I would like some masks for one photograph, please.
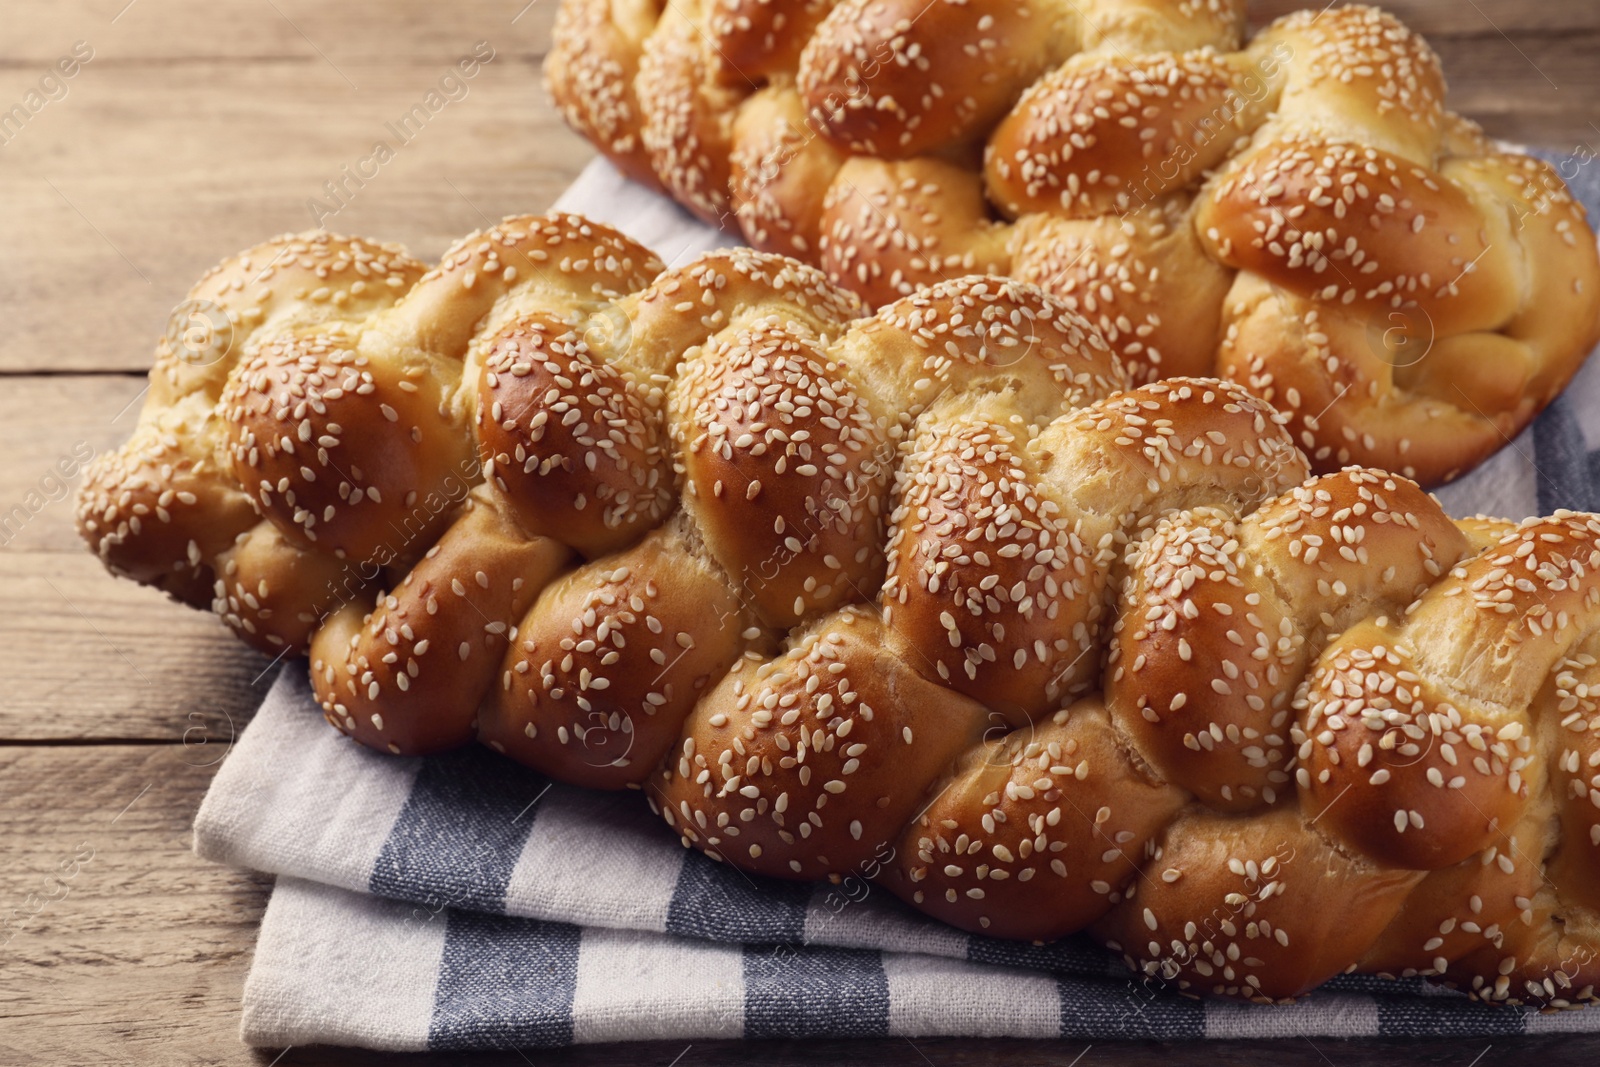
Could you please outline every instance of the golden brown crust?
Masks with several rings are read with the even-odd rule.
[[[215,574],[210,607],[232,630],[255,647],[273,656],[305,648],[330,610],[365,584],[358,578],[353,580],[345,565],[333,555],[305,548],[269,521],[260,521],[209,561],[207,569]]]
[[[885,305],[926,285],[967,275],[1008,273],[1007,232],[989,219],[978,178],[954,164],[927,158],[892,163],[857,157],[842,164],[827,191],[819,223],[819,264],[837,281],[860,293],[872,306]]]
[[[1397,155],[1372,146],[1315,138],[1278,140],[1251,153],[1207,190],[1194,223],[1211,255],[1220,262],[1329,305],[1363,307],[1371,314],[1398,307],[1417,308],[1445,335],[1499,328],[1513,312],[1520,289],[1505,255],[1488,256],[1494,243],[1483,215],[1464,188]]]
[[[443,533],[468,490],[482,476],[461,394],[485,365],[477,338],[561,328],[576,335],[592,311],[647,283],[661,267],[647,251],[615,233],[571,216],[514,218],[460,243],[430,272],[394,247],[319,233],[277,239],[225,261],[199,282],[184,306],[219,332],[198,348],[187,334],[162,338],[149,397],[131,443],[92,466],[79,505],[79,527],[110,568],[160,586],[189,603],[211,604],[241,636],[273,654],[305,647],[324,614],[348,602],[367,603],[389,569],[403,574]],[[535,298],[543,312],[519,326],[519,318]],[[600,336],[586,333],[567,344],[581,347]]]
[[[1240,274],[1228,295],[1224,318],[1230,320],[1220,353],[1223,376],[1240,382],[1287,413],[1296,440],[1320,469],[1347,464],[1383,467],[1428,485],[1448,481],[1466,472],[1505,443],[1497,422],[1457,406],[1446,397],[1390,390],[1396,380],[1458,352],[1458,342],[1434,339],[1425,316],[1397,312],[1377,324],[1274,288],[1258,276]],[[1497,344],[1490,360],[1469,358],[1479,377],[1516,373],[1518,358]],[[1474,345],[1472,355],[1483,356],[1483,348]],[[1461,366],[1466,360],[1450,359],[1448,365]]]
[[[1291,703],[1319,650],[1351,620],[1403,609],[1470,552],[1464,537],[1414,484],[1379,472],[1353,470],[1313,480],[1238,522],[1223,510],[1194,509],[1159,526],[1131,569],[1106,689],[1112,714],[1158,772],[1217,810],[1245,810],[1276,801],[1291,780]]]
[[[923,791],[904,788],[905,781],[928,783],[982,735],[983,708],[927,680],[912,670],[878,620],[863,612],[848,610],[830,616],[775,660],[757,656],[742,660],[688,717],[681,745],[669,755],[649,789],[650,801],[687,843],[748,870],[780,877],[815,879],[850,873],[864,866],[914,816]]]
[[[744,649],[763,635],[723,573],[686,542],[686,524],[678,522],[652,533],[629,550],[581,568],[553,583],[522,619],[479,724],[479,738],[497,750],[554,777],[610,789],[644,781],[678,740],[685,716]],[[624,661],[639,668],[620,673],[614,666]]]
[[[1294,998],[1346,969],[1393,919],[1422,875],[1411,871],[1375,867],[1327,845],[1290,810],[1259,812],[1245,818],[1202,811],[1189,812],[1170,823],[1149,866],[1150,875],[1133,883],[1124,905],[1115,909],[1093,929],[1136,970],[1182,992],[1273,1002]]]
[[[1595,1001],[1600,760],[1591,688],[1600,693],[1600,517],[1563,514],[1515,525],[1482,519],[1456,525],[1412,481],[1356,467],[1312,480],[1288,418],[1234,382],[1179,377],[1138,387],[1094,326],[1039,289],[1001,277],[943,281],[863,318],[864,305],[810,266],[749,250],[721,251],[669,272],[618,233],[561,215],[513,219],[458,244],[439,267],[358,315],[309,293],[274,304],[226,370],[150,400],[130,449],[102,463],[85,495],[85,534],[114,564],[217,610],[244,638],[275,654],[310,647],[314,688],[331,722],[369,747],[422,754],[477,739],[564,782],[645,791],[687,843],[741,867],[783,877],[875,877],[915,906],[970,930],[1039,939],[1090,926],[1146,974],[1190,992],[1277,1001],[1352,967],[1438,978],[1487,1001],[1569,1006]]]
[[[78,527],[109,569],[159,587],[185,603],[205,605],[214,597],[214,560],[259,521],[248,494],[229,474],[223,440],[227,429],[213,409],[236,368],[262,337],[360,321],[391,306],[413,287],[426,268],[396,246],[317,232],[280,236],[230,258],[205,273],[174,312],[159,342],[150,376],[150,393],[131,441],[121,451],[99,455],[88,469],[78,508]]]
[[[1135,382],[1214,374],[1218,339],[1223,331],[1221,307],[1232,275],[1206,255],[1192,225],[1193,206],[1177,196],[1123,214],[1077,219],[1054,215],[1032,215],[1020,221],[1012,235],[1012,275],[1043,288],[1096,325],[1123,358]]]
[[[821,248],[824,207],[831,185],[847,157],[829,141],[810,130],[805,123],[802,100],[790,84],[765,86],[741,107],[735,119],[730,166],[730,194],[740,227],[748,243],[759,249],[809,259]]]
[[[908,645],[921,651],[916,665],[937,681],[984,704],[1011,726],[1023,726],[1090,688],[1099,675],[1099,654],[1091,635],[1103,609],[1104,575],[1093,563],[1093,552],[1040,485],[1036,460],[1008,428],[986,420],[970,419],[922,430],[900,470],[887,579],[883,588],[886,621]]]
[[[472,739],[477,711],[505,649],[511,628],[542,588],[567,564],[571,553],[557,541],[527,534],[510,514],[502,498],[480,485],[451,519],[448,529],[398,585],[367,612],[360,603],[346,603],[319,628],[310,648],[313,685],[330,724],[369,747],[397,754],[428,754],[458,747]]]
[[[195,393],[215,401],[236,363],[246,354],[256,333],[273,334],[343,322],[359,322],[395,304],[412,289],[426,268],[396,245],[316,231],[281,235],[229,258],[207,271],[176,310],[158,344],[151,378],[152,398],[161,403],[176,403],[180,397]]]
[[[625,174],[648,187],[660,188],[662,184],[642,135],[643,113],[635,85],[646,38],[658,19],[662,5],[656,0],[575,0],[558,8],[551,49],[543,70],[545,87],[568,123],[599,148]]]
[[[720,73],[725,67],[704,36],[702,2],[691,2],[667,4],[641,59],[635,89],[645,118],[641,135],[653,169],[669,192],[702,219],[720,227],[729,216],[730,138],[734,107],[749,91],[748,82],[727,83]]]
[[[1012,105],[1017,95],[1047,66],[1067,26],[1053,3],[970,3],[957,0],[843,0],[817,29],[799,63],[798,84],[816,129],[854,153],[891,160],[909,159],[981,134]]]
[[[1513,903],[1520,908],[1517,918],[1500,930],[1485,930],[1475,950],[1450,963],[1445,982],[1486,1003],[1526,1005],[1550,1012],[1595,1004],[1600,990],[1600,955],[1594,948],[1600,929],[1594,910],[1570,896],[1566,888],[1545,880],[1531,898],[1521,897]]]
[[[559,537],[588,556],[602,555],[635,541],[640,531],[656,526],[672,507],[672,473],[660,419],[622,369],[602,358],[564,322],[545,316],[524,316],[489,341],[478,386],[476,428],[479,454],[486,473],[517,510],[523,529]]]
[[[202,607],[211,600],[214,576],[210,562],[259,521],[247,495],[227,478],[218,476],[215,459],[195,455],[178,443],[175,432],[183,423],[173,418],[152,432],[141,427],[122,449],[97,456],[88,468],[78,504],[78,529],[111,572],[160,588],[181,602]],[[171,515],[186,511],[207,517],[204,524],[188,521],[172,522]]]
[[[731,83],[779,75],[795,68],[803,47],[839,0],[708,0],[706,30],[723,65],[723,80]]]
[[[1185,803],[1182,790],[1150,780],[1127,760],[1102,703],[1092,698],[974,750],[900,839],[886,887],[921,910],[960,927],[994,936],[1043,940],[1083,930],[1122,901],[1126,884],[1136,879],[1153,839]]]
[[[1558,714],[1541,724],[1548,750],[1554,756],[1548,793],[1562,799],[1560,807],[1561,845],[1552,865],[1552,878],[1564,886],[1567,898],[1591,909],[1600,910],[1600,676],[1599,643],[1592,637],[1570,652],[1553,672],[1540,701]]]
[[[721,335],[685,366],[674,394],[673,421],[686,505],[709,551],[732,574],[759,577],[744,584],[751,608],[771,626],[786,629],[811,616],[849,602],[882,570],[882,500],[888,479],[885,427],[841,366],[826,355],[824,340],[795,321],[776,317],[753,320],[733,336]]]
[[[777,313],[806,324],[818,335],[835,336],[851,321],[866,312],[858,297],[833,285],[818,269],[785,257],[736,248],[707,253],[683,267],[659,275],[632,303],[615,308],[608,317],[621,322],[627,343],[623,347],[631,360],[641,361],[635,385],[652,384],[659,390],[662,382],[645,383],[638,380],[645,374],[671,377],[686,352],[737,320]]]
[[[1462,960],[1504,942],[1503,933],[1523,924],[1523,916],[1538,893],[1543,879],[1538,864],[1528,861],[1517,845],[1518,835],[1505,834],[1482,856],[1473,856],[1453,866],[1432,871],[1409,893],[1402,908],[1363,957],[1361,969],[1401,977],[1420,975],[1439,978],[1450,974],[1450,960]]]
[[[1285,412],[1319,473],[1353,464],[1393,470],[1432,486],[1470,470],[1529,423],[1562,388],[1600,338],[1600,255],[1585,215],[1548,164],[1497,147],[1446,108],[1440,61],[1422,38],[1379,9],[1354,4],[1290,14],[1241,43],[1245,5],[1234,0],[841,0],[704,0],[670,6],[641,47],[648,62],[673,73],[645,76],[643,132],[659,146],[656,168],[676,197],[721,225],[731,211],[750,243],[806,258],[877,307],[960,273],[1003,272],[1048,288],[1098,325],[1140,381],[1197,374],[1238,380]],[[561,49],[610,40],[575,15],[557,29]],[[594,0],[567,0],[587,13]]]
[[[1253,104],[1244,94],[1251,73],[1242,59],[1209,51],[1156,54],[1140,57],[1079,55],[1035,82],[992,134],[985,149],[985,187],[991,200],[1010,218],[1033,212],[1053,212],[1068,219],[1120,214],[1190,187],[1202,174],[1226,159],[1236,140],[1259,123],[1267,94]],[[1147,124],[1159,114],[1160,124]]]
[[[1299,783],[1312,803],[1329,809],[1324,825],[1363,851],[1385,862],[1423,869],[1446,867],[1490,846],[1496,835],[1519,821],[1529,800],[1537,732],[1533,701],[1583,630],[1580,620],[1600,597],[1589,575],[1600,554],[1594,546],[1600,518],[1564,514],[1521,524],[1496,545],[1429,588],[1403,620],[1382,618],[1350,628],[1324,652],[1298,702],[1306,711],[1295,732],[1300,748]],[[1335,805],[1332,799],[1358,783],[1349,799]]]
[[[449,387],[420,363],[395,364],[363,354],[356,335],[292,334],[267,341],[237,367],[219,401],[218,412],[226,426],[224,452],[230,474],[253,498],[258,507],[289,539],[307,548],[318,546],[354,558],[368,558],[407,512],[409,495],[437,492],[468,458],[461,435],[445,406],[443,393]],[[373,433],[374,410],[398,432]]]

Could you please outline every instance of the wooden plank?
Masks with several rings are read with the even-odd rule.
[[[85,458],[112,450],[127,438],[139,416],[145,381],[142,375],[32,375],[8,378],[0,390],[0,546],[0,553],[47,551],[70,553],[86,551],[74,528],[74,495],[81,482]]]
[[[1450,87],[1449,106],[1482,124],[1491,135],[1521,143],[1570,151],[1581,144],[1589,149],[1589,166],[1600,147],[1600,65],[1593,59],[1600,48],[1600,33],[1593,32],[1556,36],[1518,44],[1498,35],[1441,39],[1434,42]]]
[[[0,219],[0,245],[16,251],[0,262],[0,287],[13,296],[13,322],[0,340],[0,369],[142,369],[167,315],[200,272],[221,257],[277,232],[313,225],[312,199],[337,207],[323,186],[368,156],[379,139],[396,146],[396,155],[326,223],[332,228],[400,240],[425,257],[435,256],[455,237],[507,212],[544,210],[592,153],[558,120],[538,89],[537,48],[500,52],[468,85],[467,97],[442,109],[413,141],[402,145],[387,127],[437,83],[451,60],[478,38],[438,17],[386,20],[367,33],[329,23],[330,62],[278,56],[246,62],[193,58],[181,63],[91,63],[72,81],[68,98],[43,108],[5,147],[9,165],[0,177],[0,195],[11,208]],[[1563,36],[1523,49],[1495,34],[1439,41],[1459,107],[1483,120],[1493,133],[1566,147],[1592,137],[1600,75],[1593,61],[1595,35]],[[290,16],[315,38],[325,31],[315,19],[353,19],[343,5],[322,5]],[[21,97],[33,76],[25,63],[0,72],[0,101]],[[379,49],[396,35],[403,42],[431,43],[431,58],[389,59]],[[253,36],[209,10],[224,24],[214,35],[226,47]],[[207,39],[208,33],[160,33],[147,42]],[[123,21],[150,17],[135,7]]]
[[[174,603],[156,591],[111,577],[88,552],[0,553],[0,677],[5,678],[5,699],[0,702],[0,740],[162,740],[223,747],[247,722],[273,679],[269,658],[246,648],[213,615]]]
[[[3,146],[0,282],[9,327],[0,338],[0,371],[143,370],[167,313],[206,265],[269,234],[312,224],[306,202],[351,164],[478,39],[491,41],[497,58],[329,222],[331,227],[406,242],[426,258],[487,217],[546,207],[590,153],[553,115],[536,83],[556,0],[393,0],[382,8],[295,0],[229,5],[149,0],[70,0],[9,6],[0,58],[0,111],[19,100],[76,40],[91,41],[96,58]],[[111,448],[131,427],[136,376],[8,377],[0,391],[0,509],[40,491],[47,501],[0,550],[0,671],[8,691],[0,710],[0,906],[16,928],[0,978],[0,1060],[9,1063],[112,1062],[269,1063],[237,1043],[237,1001],[266,893],[263,880],[198,863],[188,849],[188,827],[217,757],[251,713],[272,675],[211,618],[104,574],[71,532],[71,506],[44,477],[76,447]],[[1589,0],[1395,0],[1393,7],[1440,48],[1460,106],[1501,135],[1561,146],[1598,141],[1593,60],[1600,9]],[[1169,1046],[919,1040],[911,1041],[654,1043],[484,1057],[483,1064],[784,1063],[803,1064],[1168,1063],[1192,1050]],[[1490,1042],[1282,1042],[1208,1045],[1207,1053],[1239,1063],[1474,1063]],[[294,1049],[276,1063],[442,1064],[455,1058]],[[1595,1038],[1518,1041],[1518,1054],[1556,1064],[1595,1062]],[[1265,19],[1296,0],[1259,0],[1253,11]]]
[[[318,64],[368,58],[433,57],[456,41],[490,40],[501,50],[537,53],[546,47],[558,0],[450,0],[385,0],[381,7],[316,0],[277,0],[230,4],[174,3],[164,0],[62,0],[12,5],[7,12],[6,66],[43,66],[79,40],[87,40],[96,48],[98,62],[147,62],[201,58],[257,59],[294,57]]]
[[[445,104],[407,141],[389,127],[437,88],[457,50],[434,59],[340,64],[361,88],[353,90],[331,66],[286,60],[85,67],[67,98],[40,111],[3,147],[7,165],[0,173],[0,248],[0,290],[7,296],[8,328],[0,337],[0,370],[143,370],[171,310],[208,266],[275,233],[315,228],[314,201],[336,214],[319,216],[327,228],[399,241],[423,258],[434,259],[456,238],[505,214],[544,211],[593,153],[544,102],[535,60],[502,55],[480,68],[459,101]],[[343,176],[371,159],[377,142],[388,144],[394,156],[358,185]],[[330,196],[326,182],[345,182],[341,200]]]
[[[274,677],[269,658],[249,650],[208,613],[177,604],[157,592],[111,576],[87,550],[74,529],[74,495],[81,480],[81,456],[114,448],[126,438],[137,416],[144,380],[133,375],[14,376],[0,390],[0,637],[0,676],[7,678],[7,697],[0,705],[0,740],[162,740],[223,747],[246,723]]]
[[[1535,37],[1540,35],[1585,30],[1600,31],[1600,6],[1588,0],[1442,0],[1385,0],[1379,6],[1391,12],[1409,27],[1430,37],[1500,35]],[[1250,0],[1250,16],[1253,24],[1263,24],[1297,10],[1324,6],[1309,0]],[[1337,0],[1339,6],[1366,0]]]
[[[5,963],[0,972],[0,1059],[10,1064],[84,1062],[248,1063],[251,1058],[237,1043],[238,1003],[253,938],[267,894],[268,881],[201,862],[190,851],[190,822],[213,770],[187,762],[192,750],[168,745],[151,747],[57,748],[0,748],[0,835],[7,860],[0,868]]]

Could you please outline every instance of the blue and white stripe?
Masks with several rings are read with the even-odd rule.
[[[265,918],[244,1000],[244,1037],[259,1045],[328,1043],[399,1049],[525,1047],[646,1038],[983,1035],[1104,1039],[1482,1035],[1600,1029],[1600,1010],[1552,1015],[1486,1008],[1419,982],[1342,977],[1299,1005],[1276,1009],[1186,1000],[1139,983],[1104,952],[1077,938],[1039,947],[972,936],[923,918],[877,890],[854,902],[832,888],[750,877],[681,847],[634,793],[600,794],[551,783],[479,747],[428,760],[390,758],[367,752],[325,727],[309,691],[303,664],[290,663],[222,768],[196,819],[196,848],[204,857],[281,876]],[[1437,494],[1452,514],[1530,515],[1600,506],[1600,371],[1592,364],[1535,426],[1468,478]],[[558,206],[613,222],[679,262],[725,240],[662,199],[642,193],[597,161]],[[1579,176],[1590,203],[1600,203],[1600,175]]]
[[[986,1036],[1091,1040],[1391,1036],[1483,1036],[1600,1030],[1596,1013],[1539,1014],[1486,1007],[1412,983],[1343,978],[1297,1005],[1268,1009],[1238,1003],[1190,1001],[1143,987],[1122,972],[1083,977],[924,955],[818,946],[742,945],[460,911],[440,913],[296,879],[281,879],[269,906],[244,997],[243,1037],[264,1048],[313,1043],[353,1044],[396,1050],[538,1047],[602,1041],[736,1038]]]
[[[828,887],[756,879],[682,848],[633,793],[604,794],[552,784],[482,748],[428,760],[394,759],[369,753],[329,730],[315,711],[301,664],[290,664],[223,766],[196,820],[196,848],[207,858],[281,875],[262,929],[244,1000],[244,1037],[264,1047],[315,1042],[401,1049],[528,1047],[611,1040],[736,1037],[998,1035],[1092,1039],[1393,1035],[1472,1035],[1600,1028],[1600,1011],[1551,1016],[1483,1007],[1415,982],[1342,977],[1299,1006],[1272,1010],[1187,1000],[1142,983],[1100,949],[1078,938],[1040,946],[969,935],[917,915],[879,890],[850,902]]]

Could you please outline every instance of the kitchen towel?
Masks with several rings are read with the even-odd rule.
[[[783,882],[747,875],[682,847],[634,793],[603,793],[559,785],[478,746],[432,758],[394,758],[365,750],[327,727],[310,694],[303,661],[292,661],[224,763],[196,821],[196,847],[204,857],[280,875],[265,917],[243,999],[242,1033],[254,1045],[344,1044],[397,1050],[529,1047],[582,1041],[827,1036],[986,1036],[1151,1039],[1483,1035],[1600,1030],[1600,1010],[1548,1014],[1480,1005],[1419,981],[1342,976],[1291,1008],[1183,999],[1080,937],[1038,946],[966,934],[919,915],[860,878],[836,885]]]
[[[207,858],[282,876],[267,912],[244,997],[243,1037],[257,1046],[322,1043],[401,1049],[464,1049],[632,1039],[758,1036],[983,1035],[1148,1038],[1490,1034],[1600,1029],[1600,1011],[1547,1014],[1482,1006],[1419,981],[1344,976],[1286,1010],[1186,1000],[1131,975],[1106,952],[1078,938],[1038,947],[965,934],[916,914],[859,876],[835,885],[806,885],[751,877],[683,848],[635,793],[605,794],[554,784],[480,747],[422,760],[372,754],[327,728],[311,695],[303,662],[290,662],[222,767],[196,819],[196,849]],[[1451,513],[1521,517],[1566,508],[1600,510],[1600,380],[1593,362],[1536,424],[1473,474],[1437,494]],[[556,205],[619,226],[677,265],[728,239],[596,160]],[[1600,184],[1590,167],[1572,183],[1598,215]]]

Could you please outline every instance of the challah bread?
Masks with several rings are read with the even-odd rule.
[[[563,4],[557,11],[554,33],[563,41],[584,41],[584,46],[551,50],[545,65],[545,79],[572,87],[557,102],[570,126],[581,131],[632,179],[653,188],[661,186],[640,132],[642,112],[635,88],[643,45],[661,16],[657,0],[589,0],[583,3]]]
[[[814,268],[770,254],[722,250],[670,272],[624,236],[574,217],[514,218],[463,240],[426,274],[397,251],[337,238],[282,238],[204,280],[238,322],[212,365],[180,368],[165,341],[134,441],[93,465],[80,505],[82,533],[112,567],[204,605],[259,647],[310,651],[313,686],[330,722],[372,749],[424,755],[477,739],[555,779],[598,787],[639,789],[688,844],[743,869],[790,878],[874,877],[913,906],[967,930],[1037,940],[1088,928],[1147,974],[1187,992],[1278,1001],[1349,969],[1434,976],[1489,1000],[1566,1007],[1596,1000],[1600,847],[1599,517],[1565,514],[1521,524],[1451,520],[1410,480],[1357,467],[1312,479],[1286,418],[1236,384],[1188,377],[1136,386],[1099,331],[1036,287],[978,276],[928,287],[873,314]]]
[[[1244,4],[1236,0],[695,0],[666,5],[564,0],[546,83],[574,127],[633,174],[644,161],[658,184],[706,220],[740,231],[753,246],[805,258],[877,307],[939,280],[974,273],[1004,273],[1042,286],[1101,329],[1137,381],[1210,374],[1243,384],[1291,417],[1291,431],[1321,473],[1364,463],[1435,485],[1471,469],[1527,424],[1561,389],[1600,338],[1600,256],[1582,210],[1551,166],[1495,145],[1447,109],[1440,62],[1422,38],[1374,7],[1345,6],[1285,15],[1243,43]],[[600,95],[567,73],[602,56],[611,81]]]
[[[335,576],[322,557],[304,553],[289,538],[293,531],[263,519],[248,487],[235,477],[228,434],[237,432],[216,414],[242,352],[260,347],[259,341],[302,332],[334,332],[388,308],[414,287],[426,268],[395,247],[320,233],[275,239],[221,263],[197,283],[179,310],[204,315],[218,334],[203,347],[166,333],[158,344],[148,398],[132,438],[120,451],[103,456],[88,479],[79,505],[85,533],[110,570],[160,588],[195,606],[209,605],[221,579],[232,589],[234,629],[248,640],[275,653],[282,644],[303,645],[329,590],[322,579]],[[280,602],[273,591],[281,579],[294,585]]]

